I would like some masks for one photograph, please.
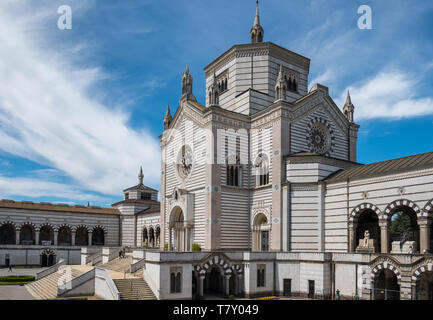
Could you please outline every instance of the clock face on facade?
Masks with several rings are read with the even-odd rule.
[[[309,145],[311,152],[322,155],[327,153],[330,149],[331,145],[331,139],[329,131],[327,127],[321,122],[317,122],[312,125],[309,132],[308,139]]]
[[[183,179],[187,178],[190,174],[192,169],[193,159],[193,154],[191,149],[188,145],[184,145],[179,152],[177,162],[177,169],[180,177]]]

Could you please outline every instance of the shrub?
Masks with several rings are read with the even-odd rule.
[[[196,243],[193,243],[192,246],[192,251],[195,252],[201,251],[201,247],[200,244]]]
[[[168,251],[168,243],[164,243],[164,251]]]
[[[8,282],[12,283],[19,282],[28,282],[33,281],[35,280],[35,276],[27,275],[10,275],[8,276],[0,276],[0,282]]]

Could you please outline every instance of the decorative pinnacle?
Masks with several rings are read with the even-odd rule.
[[[259,1],[257,0],[256,3],[256,14],[254,24],[254,26],[259,26],[260,24],[259,9]]]
[[[139,184],[143,184],[143,180],[144,176],[142,170],[142,166],[140,166],[140,171],[138,176],[139,180]]]
[[[351,105],[352,104],[349,90],[348,89],[346,101],[346,105]]]

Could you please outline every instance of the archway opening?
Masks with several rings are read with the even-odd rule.
[[[185,251],[188,249],[188,245],[185,243],[187,239],[186,238],[186,233],[184,217],[183,210],[179,207],[175,207],[171,213],[169,231],[169,237],[170,237],[169,241],[171,250],[178,251]]]
[[[155,242],[154,231],[153,227],[150,227],[149,230],[149,245],[150,247],[154,247],[155,246]]]
[[[87,246],[88,244],[88,231],[86,227],[79,227],[78,229],[77,227],[76,234],[75,245],[80,246]]]
[[[394,253],[408,253],[408,249],[413,253],[418,252],[419,248],[419,227],[417,221],[417,216],[415,212],[411,207],[403,206],[398,208],[392,213],[389,227],[390,239],[388,246],[389,252]],[[413,241],[414,245],[408,244]],[[408,242],[407,246],[404,242]],[[394,249],[393,246],[393,241],[394,243]]]
[[[373,240],[374,252],[380,252],[381,235],[378,217],[376,213],[372,210],[369,209],[362,212],[358,218],[355,238],[356,240],[355,245],[358,247],[364,247],[364,243],[362,241],[365,237],[366,231],[370,232],[369,233],[369,238]]]
[[[52,245],[54,241],[54,234],[53,229],[52,227],[48,225],[45,225],[40,228],[40,237],[39,235],[40,244],[45,245]]]
[[[66,226],[63,226],[59,228],[58,233],[58,245],[61,246],[70,246],[72,242],[72,233],[70,227]]]
[[[16,236],[15,227],[10,223],[4,223],[0,228],[0,244],[16,244]]]
[[[208,269],[205,276],[204,283],[204,293],[206,294],[215,295],[219,295],[223,294],[223,277],[222,272],[220,268],[214,265]]]
[[[43,250],[40,257],[42,267],[48,267],[54,265],[56,262],[56,256],[54,252],[55,251],[50,250],[46,249],[48,250]]]
[[[419,278],[416,283],[416,299],[419,300],[433,300],[433,271],[425,271],[427,272],[423,272]]]
[[[398,283],[398,279],[394,272],[390,270],[386,269],[382,269],[376,276],[374,282],[374,300],[400,300],[400,286]]]
[[[155,240],[156,244],[155,244],[158,248],[160,245],[160,228],[158,225],[155,230]]]
[[[237,294],[236,289],[237,286],[236,281],[236,277],[237,277],[235,273],[232,273],[229,280],[229,294],[231,295],[235,295]]]
[[[268,222],[268,220],[265,214],[261,213],[260,213],[254,218],[253,225],[253,251],[269,251],[269,240],[270,226]]]
[[[29,225],[23,225],[20,230],[20,244],[25,245],[33,245],[34,243],[35,238],[34,234],[34,230],[33,226]]]
[[[92,238],[92,245],[101,246],[103,246],[105,243],[105,235],[104,231],[101,227],[97,227],[93,229]]]
[[[143,237],[142,241],[142,245],[145,247],[149,246],[148,245],[148,235],[147,228],[144,228],[143,230],[142,237]]]

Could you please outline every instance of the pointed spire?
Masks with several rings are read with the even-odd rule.
[[[170,118],[171,118],[171,115],[170,106],[168,103],[166,112],[165,117]]]
[[[346,105],[351,105],[352,104],[349,90],[348,89],[346,101]]]
[[[140,185],[143,184],[143,179],[144,177],[142,169],[142,166],[140,166],[140,171],[138,176],[139,180],[139,183]]]
[[[282,65],[280,65],[279,72],[277,80],[279,80],[283,79],[283,69]]]
[[[250,32],[251,39],[252,43],[256,43],[263,42],[264,30],[261,25],[260,23],[259,8],[259,1],[257,0],[256,3],[256,16],[255,14],[254,24]]]
[[[256,14],[254,22],[254,26],[260,26],[260,22],[259,9],[259,1],[257,0],[256,3]]]
[[[185,74],[189,74],[189,68],[188,64],[186,65]]]
[[[350,94],[348,90],[347,95],[347,96],[345,104],[343,108],[343,112],[346,117],[349,121],[350,122],[354,122],[354,106],[351,100]]]

